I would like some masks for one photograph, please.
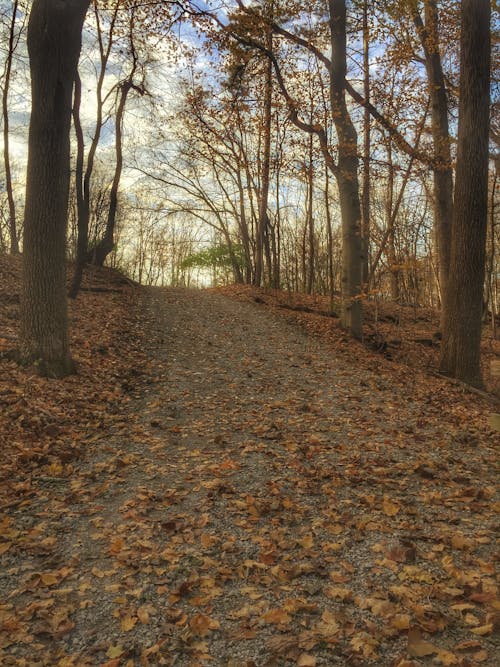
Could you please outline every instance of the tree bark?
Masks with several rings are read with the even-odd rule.
[[[70,174],[70,131],[73,88],[81,46],[82,26],[90,0],[34,0],[28,26],[28,47],[30,62],[32,97],[32,109],[30,122],[24,230],[23,280],[21,308],[20,357],[24,363],[36,362],[40,374],[60,378],[74,370],[69,350],[66,289],[66,240],[68,197]]]
[[[461,13],[461,48],[457,161],[450,270],[450,279],[445,304],[442,350],[440,366],[441,371],[476,387],[482,387],[480,352],[487,223],[488,148],[489,128],[490,85],[490,0],[462,0]]]
[[[347,63],[346,52],[346,0],[329,0],[329,11],[332,57],[330,67],[330,92],[331,108],[338,139],[338,169],[336,175],[338,185],[342,223],[342,285],[341,289],[342,301],[341,323],[356,339],[362,339],[362,304],[361,299],[363,255],[361,232],[361,215],[359,193],[357,143],[357,134],[345,101]]]

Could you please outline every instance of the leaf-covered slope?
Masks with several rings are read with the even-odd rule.
[[[4,423],[11,459],[3,455],[1,556],[0,655],[2,664],[60,666],[203,665],[239,666],[390,665],[497,665],[500,604],[494,563],[499,506],[495,488],[499,446],[488,426],[489,403],[459,387],[388,360],[347,339],[334,327],[327,338],[312,336],[305,321],[298,327],[294,313],[205,291],[145,290],[115,285],[117,292],[85,292],[74,310],[74,351],[80,363],[81,376],[57,382],[38,379],[3,359],[8,397],[23,393],[11,405],[42,426],[9,417]]]

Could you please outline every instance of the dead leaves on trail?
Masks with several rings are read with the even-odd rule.
[[[500,609],[495,553],[499,510],[494,473],[498,455],[481,418],[489,408],[434,379],[410,378],[402,367],[387,367],[373,355],[353,364],[350,346],[338,340],[334,349],[315,342],[281,320],[216,295],[169,290],[156,293],[157,305],[131,307],[132,293],[125,290],[105,296],[84,293],[82,303],[93,307],[74,313],[81,376],[58,384],[40,380],[2,360],[10,410],[4,423],[9,445],[2,453],[3,493],[0,521],[0,663],[22,667],[136,667],[218,665],[225,667],[352,665],[359,667],[496,666],[499,649]]]

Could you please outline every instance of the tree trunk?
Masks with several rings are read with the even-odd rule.
[[[94,3],[94,14],[96,23],[100,57],[100,67],[96,91],[96,118],[95,129],[88,153],[85,173],[83,173],[84,165],[84,139],[80,116],[81,92],[81,83],[78,71],[75,80],[75,97],[73,109],[73,117],[77,143],[77,160],[75,177],[77,196],[78,224],[77,254],[75,270],[69,292],[70,298],[76,298],[79,291],[85,265],[89,259],[88,252],[88,245],[90,214],[90,199],[91,181],[97,149],[100,139],[103,123],[103,112],[104,102],[102,92],[109,59],[113,43],[114,31],[120,4],[116,2],[109,25],[107,46],[105,46],[100,22],[98,5]]]
[[[461,17],[461,46],[459,115],[456,176],[450,272],[454,279],[449,281],[445,306],[441,366],[443,372],[475,386],[482,386],[480,362],[480,352],[487,221],[489,112],[490,98],[489,88],[490,78],[490,0],[462,0]]]
[[[84,137],[80,117],[81,93],[81,81],[78,71],[75,78],[75,86],[73,112],[73,116],[75,131],[77,142],[77,150],[75,174],[75,185],[77,205],[77,241],[75,267],[71,285],[68,294],[70,298],[75,299],[79,292],[87,257],[89,220],[89,203],[85,196],[83,184],[84,142]]]
[[[306,290],[308,294],[312,294],[315,282],[315,231],[313,206],[314,198],[314,173],[313,150],[313,134],[309,135],[309,158],[307,168],[307,210],[306,214],[308,234],[308,248],[307,281]]]
[[[332,57],[330,73],[330,94],[332,114],[338,138],[338,170],[336,174],[339,194],[342,224],[342,247],[343,255],[342,278],[342,302],[341,323],[356,339],[362,339],[362,304],[361,299],[363,255],[361,232],[361,217],[358,176],[357,134],[345,102],[346,74],[347,70],[346,57],[346,0],[329,0],[329,4]]]
[[[333,313],[334,309],[335,276],[333,261],[333,234],[330,201],[329,174],[329,170],[325,163],[324,205],[325,209],[326,226],[327,236],[327,254],[328,276],[328,290],[330,301],[330,309]]]
[[[133,85],[130,79],[121,84],[120,89],[120,97],[116,116],[115,145],[116,160],[114,176],[110,191],[110,196],[106,228],[103,237],[97,244],[93,250],[89,253],[93,264],[97,266],[103,266],[106,257],[113,251],[114,245],[114,237],[116,222],[116,216],[118,208],[118,195],[119,187],[123,166],[123,157],[122,128],[125,106],[128,94]]]
[[[363,173],[362,175],[363,183],[361,207],[362,211],[362,225],[363,251],[364,255],[362,280],[365,290],[367,287],[369,272],[370,238],[370,189],[371,185],[370,172],[371,150],[371,120],[369,110],[365,107],[363,111]],[[368,0],[364,0],[363,5],[363,79],[364,97],[367,102],[370,102],[369,42],[368,7]]]
[[[9,219],[8,224],[10,239],[10,250],[11,254],[19,254],[19,245],[16,222],[16,210],[13,190],[10,160],[8,100],[12,67],[12,62],[15,49],[15,29],[18,4],[18,0],[14,0],[12,8],[11,20],[9,32],[9,39],[5,67],[2,100],[3,130],[4,152],[5,186],[7,194],[9,213]]]
[[[396,249],[396,228],[397,211],[395,214],[394,199],[394,185],[395,171],[393,161],[392,140],[389,136],[387,139],[387,153],[388,179],[385,205],[388,237],[387,252],[387,260],[390,277],[390,295],[393,302],[398,303],[400,296],[400,287],[399,282],[400,272],[398,268],[399,264]]]
[[[57,0],[34,0],[28,26],[28,46],[32,87],[32,109],[30,122],[24,231],[24,250],[20,340],[20,358],[25,363],[36,362],[40,374],[60,378],[74,370],[69,351],[66,288],[66,239],[70,162],[70,130],[73,86],[81,45],[81,35],[84,18],[89,4],[89,0],[72,0],[62,3]]]
[[[448,290],[447,286],[450,273],[450,258],[452,238],[453,192],[452,167],[451,162],[447,96],[439,49],[438,12],[436,0],[425,0],[424,5],[425,26],[418,12],[413,17],[425,53],[425,62],[431,106],[431,128],[433,140],[433,177],[434,197],[433,201],[434,215],[434,232],[437,252],[442,314],[446,308],[445,301]]]
[[[271,127],[272,113],[272,62],[268,59],[266,63],[266,72],[264,84],[265,88],[264,102],[263,141],[262,171],[261,176],[261,185],[259,203],[259,216],[256,235],[255,270],[254,279],[254,283],[257,287],[261,285],[263,274],[264,252],[264,246],[267,228],[269,224],[268,215],[268,204],[270,180]],[[269,28],[267,36],[266,47],[272,52],[272,32]]]

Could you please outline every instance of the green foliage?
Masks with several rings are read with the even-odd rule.
[[[244,269],[245,261],[243,247],[240,245],[231,246],[231,251],[226,244],[218,244],[210,247],[188,256],[181,264],[181,269],[202,268],[210,269],[225,268],[231,268],[237,266]]]

